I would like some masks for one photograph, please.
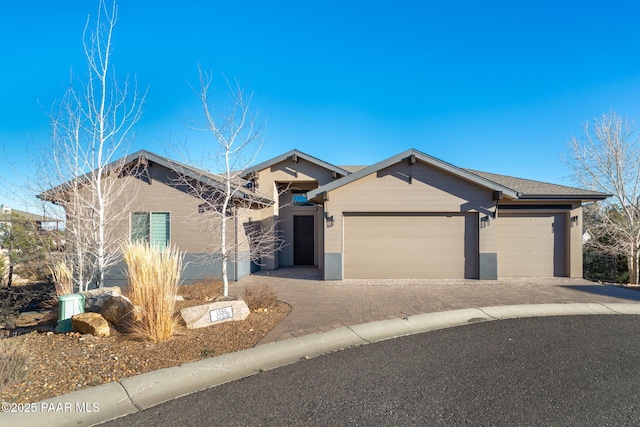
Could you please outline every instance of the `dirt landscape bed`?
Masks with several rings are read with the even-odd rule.
[[[58,334],[50,332],[33,332],[5,339],[24,345],[30,355],[28,373],[25,380],[11,384],[0,390],[0,402],[30,403],[147,372],[253,347],[290,313],[290,306],[276,300],[271,307],[253,310],[244,321],[229,322],[189,331],[182,323],[173,339],[158,344],[134,338],[130,335],[112,328],[110,337],[101,338],[75,333]],[[211,299],[211,294],[202,295],[202,290],[192,288],[184,291],[185,301],[178,302],[176,311],[188,306],[203,304]]]

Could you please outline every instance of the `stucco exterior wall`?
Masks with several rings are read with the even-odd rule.
[[[579,278],[583,278],[583,252],[582,248],[583,222],[583,210],[580,202],[573,202],[572,209],[569,215],[568,228],[569,226],[569,240],[568,244],[569,248],[569,267],[568,271],[570,277]],[[575,221],[571,219],[575,217]]]
[[[220,244],[220,216],[198,210],[201,200],[189,194],[190,190],[183,184],[174,172],[160,165],[152,164],[147,168],[148,174],[144,173],[139,176],[125,176],[118,178],[118,185],[124,189],[109,209],[118,213],[116,220],[109,223],[109,236],[121,242],[129,242],[131,230],[130,218],[132,212],[168,212],[170,216],[170,244],[185,254],[185,268],[182,278],[185,283],[204,278],[221,277]],[[237,208],[237,218],[231,217],[227,218],[227,245],[234,249],[234,254],[227,267],[230,280],[236,280],[251,272],[252,267],[248,237],[246,232],[251,222],[260,222],[273,217],[271,208],[258,209]],[[121,263],[108,271],[107,282],[116,283],[122,286],[126,284],[125,265]]]
[[[411,165],[403,161],[329,192],[328,199],[324,204],[325,216],[325,279],[343,279],[342,259],[344,254],[344,231],[343,218],[345,213],[456,213],[477,212],[479,246],[477,250],[496,253],[496,235],[490,226],[481,226],[484,217],[493,217],[496,206],[492,191],[484,188],[427,164],[420,162]]]
[[[293,226],[295,215],[309,215],[314,216],[315,232],[314,230],[315,249],[314,264],[320,268],[324,268],[323,245],[324,236],[323,229],[322,206],[294,206],[292,196],[294,191],[305,192],[331,182],[335,179],[332,171],[299,157],[296,163],[290,158],[256,172],[256,179],[260,191],[271,196],[277,202],[272,208],[274,220],[278,222],[278,228],[285,243],[274,259],[269,261],[261,268],[268,269],[294,265]]]

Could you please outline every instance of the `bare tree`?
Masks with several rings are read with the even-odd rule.
[[[590,243],[603,252],[613,255],[622,255],[627,256],[630,282],[637,285],[639,277],[638,258],[640,251],[640,140],[636,134],[636,129],[633,122],[622,118],[613,111],[594,120],[593,127],[587,122],[584,126],[584,137],[579,139],[573,137],[569,144],[570,156],[567,161],[572,167],[576,179],[582,186],[601,192],[612,194],[612,198],[589,207],[591,222],[588,226],[593,238]]]
[[[118,261],[120,241],[109,234],[112,230],[111,224],[117,223],[127,211],[120,206],[116,209],[112,204],[126,191],[121,182],[116,182],[125,165],[115,159],[123,159],[127,151],[127,142],[133,126],[141,117],[141,109],[146,93],[141,95],[137,92],[135,82],[131,84],[128,78],[119,83],[112,64],[113,34],[119,12],[115,0],[109,6],[104,0],[100,0],[95,20],[88,18],[83,35],[83,46],[89,73],[84,82],[78,81],[72,76],[71,85],[51,115],[52,129],[52,142],[44,159],[45,164],[37,169],[44,174],[38,179],[42,183],[46,183],[51,189],[41,194],[41,198],[63,206],[66,213],[66,227],[68,264],[73,270],[75,287],[83,291],[92,283],[99,287],[104,285],[105,271]]]
[[[247,95],[237,81],[227,83],[231,99],[231,106],[217,113],[214,109],[209,95],[212,81],[212,75],[199,69],[199,96],[204,115],[204,123],[193,128],[210,133],[212,140],[206,149],[198,168],[206,171],[206,175],[197,180],[180,173],[182,182],[187,184],[191,194],[200,200],[199,219],[206,218],[211,227],[208,231],[212,235],[211,254],[218,259],[221,265],[221,276],[223,283],[223,296],[229,296],[229,264],[239,261],[241,247],[245,248],[252,262],[260,264],[266,259],[273,257],[283,244],[275,217],[269,207],[268,198],[258,193],[253,182],[244,179],[247,170],[254,162],[262,146],[261,126],[250,112],[251,95]]]

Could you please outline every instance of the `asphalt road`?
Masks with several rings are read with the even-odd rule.
[[[305,426],[465,426],[640,426],[640,317],[607,315],[519,319],[479,323],[386,341],[345,350],[303,361],[181,398],[105,424],[109,426]]]

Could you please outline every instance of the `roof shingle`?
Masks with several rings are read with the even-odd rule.
[[[565,196],[581,198],[591,198],[602,199],[611,195],[595,191],[550,183],[491,173],[467,169],[469,172],[490,180],[502,185],[510,188],[522,194],[522,198],[529,198],[549,196]]]

